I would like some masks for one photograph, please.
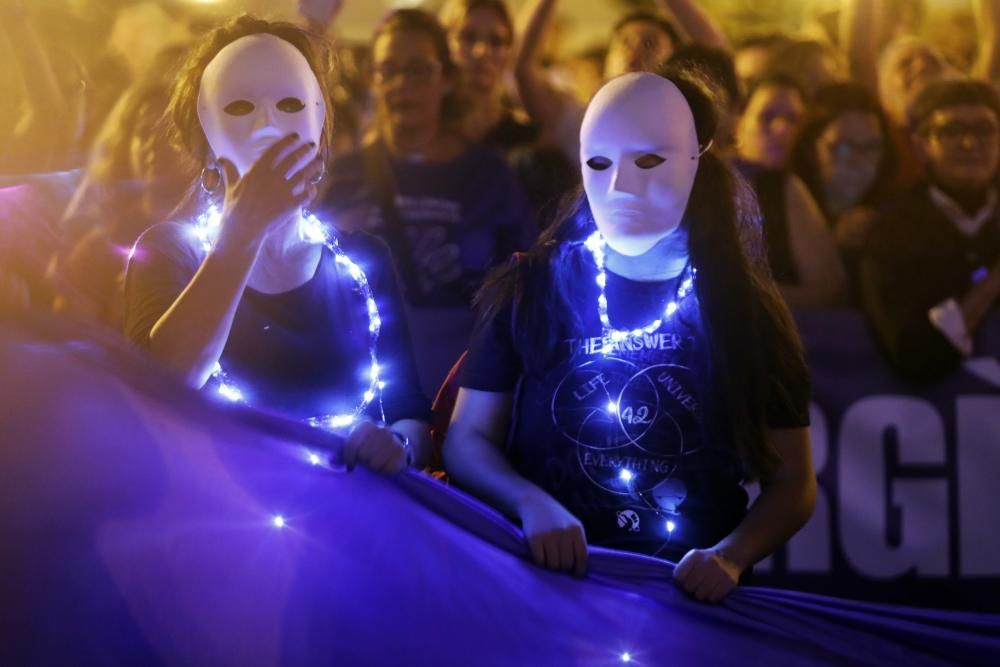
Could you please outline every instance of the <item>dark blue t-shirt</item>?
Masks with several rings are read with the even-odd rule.
[[[477,331],[462,375],[461,386],[484,391],[517,392],[508,455],[516,470],[555,498],[583,522],[589,543],[677,560],[689,549],[710,547],[730,533],[745,516],[748,497],[741,484],[746,475],[741,461],[732,447],[713,441],[706,423],[710,371],[705,337],[702,332],[697,301],[693,291],[680,304],[679,310],[654,333],[631,337],[616,345],[604,340],[597,308],[596,268],[584,262],[591,272],[579,276],[575,305],[581,328],[563,332],[557,352],[541,375],[524,373],[521,358],[513,342],[510,307]],[[647,324],[663,314],[665,304],[676,297],[679,279],[656,282],[636,282],[608,272],[606,292],[612,326],[629,329]],[[782,385],[807,388],[795,395],[795,404],[769,407],[768,423],[775,428],[808,425],[808,378],[790,378]]]
[[[240,300],[220,363],[228,376],[240,389],[249,404],[299,419],[352,412],[369,386],[368,309],[355,281],[344,270],[338,270],[334,255],[324,247],[315,275],[301,286],[280,294],[265,294],[247,286]],[[388,424],[406,418],[429,421],[429,403],[419,387],[403,305],[385,245],[365,233],[341,236],[341,248],[365,271],[382,320],[376,353],[385,383],[381,404],[376,400],[369,406],[368,417],[379,420],[383,409]],[[143,345],[152,328],[194,276],[205,256],[183,224],[170,223],[152,228],[140,238],[126,278],[126,331],[131,339]]]

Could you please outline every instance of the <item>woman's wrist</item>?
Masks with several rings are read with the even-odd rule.
[[[388,429],[390,433],[401,447],[402,447],[405,453],[407,465],[412,467],[415,462],[415,455],[411,441],[407,436],[393,429]]]

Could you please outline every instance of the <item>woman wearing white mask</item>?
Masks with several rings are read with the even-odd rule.
[[[494,276],[481,295],[482,317],[467,359],[443,457],[453,482],[482,497],[521,522],[536,562],[549,568],[584,572],[588,542],[679,561],[674,579],[699,599],[719,601],[750,567],[794,534],[811,514],[816,492],[807,431],[809,380],[795,326],[767,270],[756,219],[729,171],[707,146],[715,130],[716,114],[703,88],[687,75],[635,73],[613,79],[598,92],[588,108],[580,136],[584,192],[578,211],[550,230],[523,260]],[[759,479],[762,494],[748,511],[742,480]]]
[[[421,465],[426,459],[428,405],[418,388],[408,334],[386,248],[366,234],[341,235],[303,210],[312,202],[324,173],[332,126],[318,47],[304,31],[294,25],[241,17],[207,35],[192,51],[171,91],[168,113],[174,124],[175,138],[204,165],[199,184],[206,201],[194,221],[161,223],[145,233],[133,249],[126,280],[126,331],[154,359],[194,387],[211,386],[224,397],[334,427],[353,426],[344,454],[346,464],[361,463],[379,471],[396,472],[409,460]]]

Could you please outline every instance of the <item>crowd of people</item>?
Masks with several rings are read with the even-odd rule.
[[[977,350],[976,331],[1000,297],[1000,97],[1000,7],[988,0],[974,1],[978,50],[970,63],[950,60],[922,34],[920,1],[842,0],[838,16],[807,35],[781,32],[740,36],[695,0],[660,0],[625,13],[609,31],[605,50],[585,56],[602,70],[592,83],[546,48],[560,2],[527,0],[516,15],[504,0],[447,0],[439,10],[393,9],[376,26],[367,45],[335,40],[342,1],[302,0],[293,23],[242,16],[217,26],[165,2],[172,20],[186,20],[190,42],[165,47],[136,75],[104,53],[82,60],[44,38],[43,15],[26,2],[4,3],[1,18],[11,78],[23,92],[1,133],[0,302],[4,311],[42,307],[121,333],[191,387],[215,386],[224,394],[338,428],[361,422],[349,432],[346,459],[385,471],[442,461],[429,432],[432,399],[466,350],[449,383],[460,388],[443,461],[454,481],[521,520],[540,565],[582,571],[587,539],[680,560],[679,577],[701,599],[718,599],[807,518],[815,491],[808,459],[808,376],[788,308],[862,308],[888,361],[904,378],[921,383],[944,378]],[[623,200],[656,230],[615,236]],[[764,480],[765,492],[748,514],[740,481]],[[597,432],[608,416],[624,430],[613,436]],[[674,310],[644,328],[667,301]],[[678,451],[653,451],[679,438]],[[450,410],[447,391],[436,410]]]

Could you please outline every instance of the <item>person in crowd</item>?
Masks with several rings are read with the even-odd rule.
[[[770,56],[764,67],[764,72],[785,76],[795,81],[801,89],[807,101],[819,87],[848,79],[848,74],[844,54],[829,44],[815,40],[795,39],[778,45],[770,52]]]
[[[734,166],[754,189],[763,221],[771,270],[789,304],[795,306],[824,306],[838,304],[845,297],[846,279],[833,236],[817,204],[799,178],[787,171],[792,142],[805,108],[804,94],[793,79],[781,74],[764,76],[753,85],[747,95],[745,108],[736,128],[736,148],[738,155],[733,161]]]
[[[689,0],[657,0],[658,11],[637,10],[623,16],[613,27],[604,65],[604,77],[609,78],[626,72],[653,71],[665,64],[682,39],[681,30],[693,41],[713,46],[727,46],[726,38],[708,14],[696,3]],[[534,0],[523,7],[525,29],[515,60],[515,76],[519,95],[527,113],[543,132],[560,146],[570,160],[575,162],[579,153],[579,130],[584,111],[582,105],[567,92],[558,89],[550,80],[540,62],[542,46],[557,7],[557,0]]]
[[[769,33],[749,37],[743,40],[735,49],[733,54],[734,64],[740,83],[744,89],[748,88],[752,82],[761,77],[767,71],[769,64],[774,61],[772,54],[792,40],[787,35],[779,33]]]
[[[729,593],[752,564],[785,542],[810,516],[816,492],[807,430],[809,379],[794,322],[771,277],[762,253],[757,219],[725,163],[707,148],[716,130],[717,113],[704,86],[686,73],[632,73],[610,80],[591,101],[580,133],[584,194],[574,211],[544,234],[526,257],[498,271],[480,293],[481,318],[465,364],[443,455],[451,480],[520,521],[536,564],[581,575],[586,569],[588,543],[679,561],[673,578],[698,599],[717,601]],[[742,479],[759,478],[764,491],[748,513]]]
[[[402,279],[416,346],[423,391],[433,395],[467,345],[473,324],[471,299],[489,268],[532,243],[535,225],[518,183],[499,150],[468,141],[463,135],[459,81],[445,31],[434,15],[413,8],[391,12],[378,27],[372,41],[373,79],[372,92],[375,109],[374,140],[358,151],[338,158],[331,167],[329,190],[321,207],[345,225],[370,230],[387,241]]]
[[[713,140],[713,148],[724,153],[730,152],[734,146],[736,129],[742,111],[743,99],[743,90],[735,68],[734,59],[730,52],[723,48],[710,46],[700,43],[691,43],[678,47],[667,63],[668,68],[698,71],[712,86],[721,113],[716,134]]]
[[[927,175],[924,182],[890,200],[873,228],[861,262],[861,285],[864,310],[889,361],[903,376],[916,381],[935,381],[956,370],[965,358],[975,353],[977,328],[1000,298],[1000,216],[998,212],[997,178],[1000,161],[1000,102],[991,84],[982,81],[958,79],[931,83],[916,97],[911,114],[914,144]]]
[[[513,55],[514,23],[506,2],[502,0],[452,0],[443,8],[442,21],[448,32],[453,57],[462,79],[464,112],[462,126],[464,135],[468,140],[496,148],[504,152],[539,223],[548,220],[559,201],[575,184],[573,167],[557,148],[552,147],[548,138],[542,136],[537,125],[528,122],[523,113],[515,113],[507,92],[507,80]]]
[[[859,83],[840,83],[819,89],[807,107],[791,152],[791,169],[804,183],[832,229],[850,278],[854,279],[858,257],[877,214],[878,205],[888,196],[895,173],[895,157],[889,122],[875,98]]]
[[[320,48],[308,33],[293,25],[242,16],[204,36],[193,48],[171,90],[168,111],[178,140],[203,167],[199,181],[209,201],[194,221],[161,223],[144,232],[133,249],[124,285],[126,334],[154,360],[194,388],[213,387],[224,397],[331,427],[351,426],[342,457],[349,466],[358,462],[378,471],[396,472],[409,461],[421,466],[427,461],[429,409],[418,385],[402,304],[385,247],[364,233],[346,234],[324,226],[304,211],[316,197],[316,186],[325,170],[332,128]]]
[[[128,252],[140,234],[155,223],[167,219],[183,198],[197,171],[186,154],[171,146],[160,122],[167,106],[169,83],[184,49],[177,47],[163,51],[145,79],[126,90],[105,121],[90,150],[80,183],[63,216],[61,231],[69,246],[56,255],[52,271],[60,284],[71,288],[57,297],[55,309],[121,329],[122,283]]]
[[[513,53],[514,25],[509,9],[503,0],[454,0],[445,6],[440,19],[448,32],[452,56],[462,78],[464,97],[463,101],[467,107],[463,117],[463,132],[470,141],[479,142],[507,151],[538,140],[537,128],[514,115],[505,97],[505,76],[509,71]]]

